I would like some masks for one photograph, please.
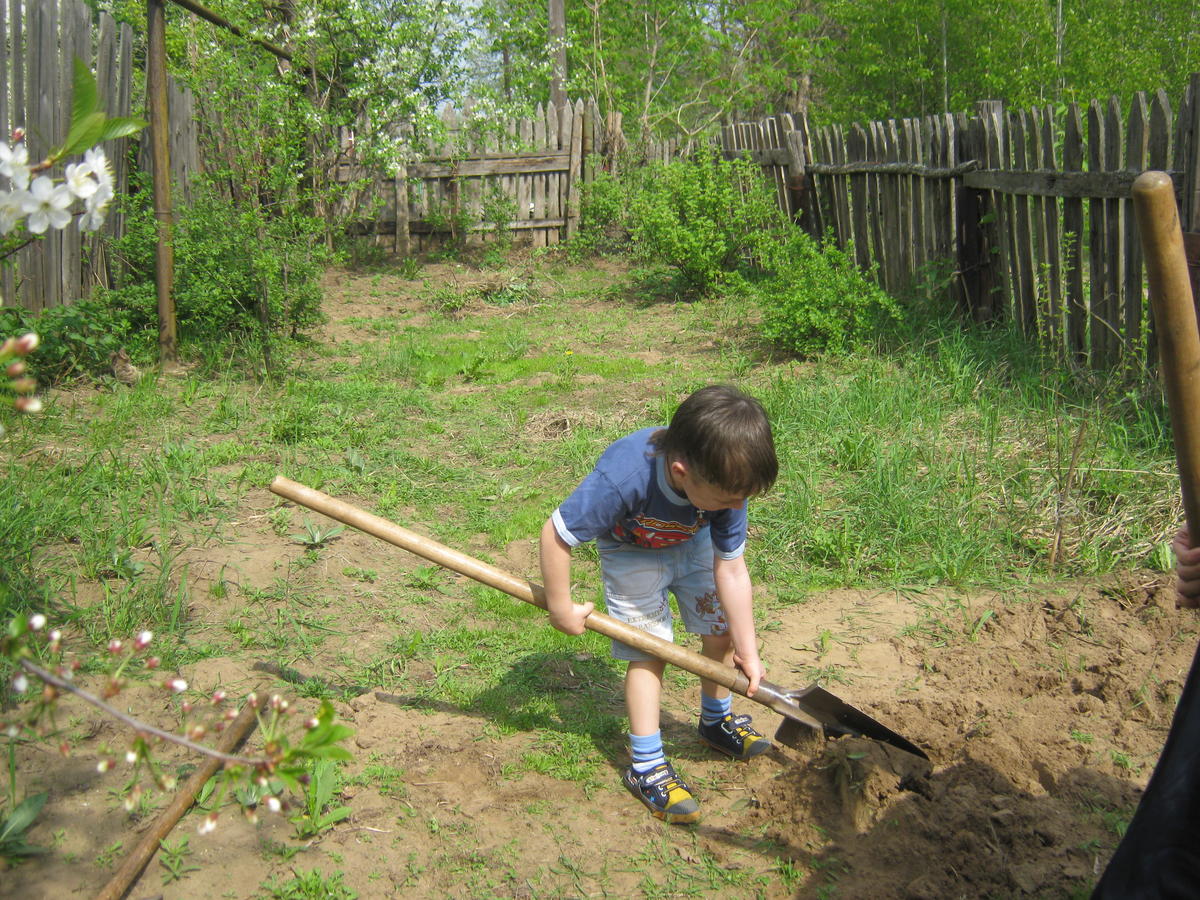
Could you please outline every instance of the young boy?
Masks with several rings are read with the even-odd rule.
[[[731,387],[717,385],[700,389],[682,402],[667,428],[645,428],[611,444],[588,476],[548,519],[541,533],[541,567],[551,624],[566,634],[582,634],[594,603],[574,604],[570,592],[570,548],[594,538],[599,552],[607,609],[611,616],[669,641],[673,639],[668,591],[674,594],[687,632],[701,635],[703,655],[741,669],[748,679],[748,694],[753,694],[765,672],[757,651],[751,584],[743,555],[747,529],[746,499],[770,488],[779,472],[769,423],[760,402]],[[622,778],[626,787],[657,817],[673,823],[699,820],[699,806],[688,786],[677,776],[664,754],[660,729],[660,694],[665,663],[614,639],[612,655],[628,662],[625,684],[632,762]],[[729,689],[702,678],[699,738],[734,759],[746,760],[769,749],[770,743],[751,727],[750,716],[733,716]]]

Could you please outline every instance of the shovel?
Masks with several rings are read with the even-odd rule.
[[[1158,340],[1161,374],[1168,401],[1185,517],[1193,542],[1200,540],[1200,373],[1200,335],[1172,178],[1163,171],[1142,172],[1132,185],[1132,198],[1145,259],[1148,288]],[[1200,597],[1178,603],[1192,608],[1200,604]]]
[[[600,612],[592,612],[585,622],[589,629],[622,642],[770,708],[784,718],[775,736],[777,742],[802,750],[818,732],[827,737],[847,736],[871,738],[927,760],[927,754],[914,744],[814,683],[800,690],[788,690],[763,680],[752,697],[747,694],[748,681],[741,671],[654,636]],[[300,483],[277,475],[269,489],[280,496],[540,608],[547,608],[543,588]]]

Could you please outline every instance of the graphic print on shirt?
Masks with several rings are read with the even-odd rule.
[[[631,520],[635,523],[631,529],[619,523],[612,528],[612,537],[623,542],[631,542],[643,547],[655,549],[678,544],[690,539],[708,523],[703,511],[698,511],[697,519],[692,525],[686,525],[677,521],[665,521],[646,516],[636,516]]]

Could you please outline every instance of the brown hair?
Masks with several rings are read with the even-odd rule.
[[[750,496],[766,492],[776,480],[778,467],[769,420],[760,401],[728,385],[711,385],[695,392],[685,399],[676,410],[668,427],[655,433],[651,439],[657,453],[670,461],[679,459],[687,463],[698,477],[731,493]]]

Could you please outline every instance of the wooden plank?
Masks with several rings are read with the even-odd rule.
[[[1108,297],[1107,292],[1109,279],[1107,269],[1106,238],[1108,227],[1107,211],[1103,199],[1096,198],[1088,201],[1089,224],[1088,233],[1089,330],[1089,362],[1096,369],[1106,364],[1109,341]],[[1108,156],[1105,143],[1107,137],[1104,122],[1104,111],[1099,101],[1093,99],[1088,106],[1088,163],[1093,170],[1102,171]]]
[[[1059,211],[1059,202],[1056,198],[1040,197],[1035,202],[1035,224],[1037,231],[1037,257],[1042,275],[1039,280],[1042,286],[1040,291],[1039,326],[1047,344],[1052,350],[1056,359],[1065,359],[1061,258],[1061,241]],[[1035,108],[1033,118],[1034,136],[1033,151],[1035,164],[1044,169],[1053,170],[1057,168],[1055,160],[1054,107]]]
[[[550,230],[557,231],[565,227],[566,222],[565,218],[546,218],[544,219],[528,219],[509,225],[516,230]],[[409,232],[414,235],[442,235],[450,233],[440,223],[435,225],[424,219],[409,219]],[[487,233],[495,230],[495,223],[489,222],[474,222],[469,227],[469,232],[474,233]]]
[[[518,223],[529,220],[533,215],[532,183],[530,174],[514,174],[516,185],[516,197],[518,209],[517,219]],[[523,148],[531,147],[533,138],[533,128],[532,121],[527,118],[521,118],[517,124],[518,138]]]
[[[1107,358],[1104,363],[1106,369],[1120,365],[1126,353],[1127,336],[1123,330],[1122,300],[1125,275],[1125,260],[1124,252],[1126,224],[1122,215],[1121,202],[1115,198],[1104,201],[1107,226],[1105,232],[1104,250],[1105,256],[1105,307],[1103,314],[1105,322]],[[1103,127],[1105,131],[1104,169],[1112,171],[1122,168],[1123,139],[1122,117],[1119,101],[1111,96],[1104,109]]]
[[[1147,350],[1146,312],[1148,299],[1143,287],[1143,260],[1140,237],[1136,225],[1136,219],[1131,201],[1122,201],[1122,215],[1126,224],[1123,251],[1125,262],[1123,294],[1124,326],[1126,339],[1138,365],[1144,364]],[[1136,92],[1132,101],[1127,126],[1125,156],[1125,167],[1132,172],[1142,173],[1147,167],[1150,126],[1149,104],[1145,92]]]
[[[394,251],[403,257],[411,256],[410,221],[410,214],[407,166],[402,162],[397,165],[393,181],[394,189],[394,207],[396,221],[394,235]]]
[[[866,189],[864,193],[864,201],[867,205],[867,222],[870,233],[870,239],[868,245],[872,251],[870,259],[876,264],[876,279],[882,285],[886,285],[886,243],[890,235],[886,225],[889,203],[884,176],[868,173]],[[882,135],[882,123],[872,122],[864,130],[866,137],[864,159],[882,160],[884,156],[884,143]]]
[[[869,213],[870,203],[865,172],[847,177],[850,194],[852,198],[850,230],[846,239],[853,242],[856,265],[865,270],[869,267],[873,251],[870,235]],[[862,158],[866,155],[867,135],[863,128],[856,123],[851,128],[847,137],[847,155],[851,158]]]
[[[555,173],[547,173],[544,177],[546,184],[546,218],[561,218],[562,214],[560,199],[561,195],[560,188],[561,177]],[[546,148],[555,151],[561,150],[560,126],[561,128],[560,111],[551,103],[546,106]],[[558,243],[558,229],[546,229],[545,235],[547,246]]]
[[[1005,194],[992,194],[991,207],[994,218],[991,247],[998,251],[995,273],[993,310],[1004,316],[1013,316],[1013,279],[1010,231],[1012,218],[1011,209]],[[1001,104],[982,104],[985,141],[985,159],[989,169],[1009,169],[1007,131],[1007,117]]]
[[[839,239],[839,243],[843,246],[853,238],[852,212],[850,188],[847,178],[839,178],[836,182],[836,198]],[[830,129],[831,146],[835,159],[844,162],[847,158],[847,147],[843,129],[836,125]]]
[[[1179,117],[1181,128],[1177,143],[1176,168],[1183,173],[1181,188],[1180,217],[1183,230],[1187,232],[1200,232],[1200,73],[1192,73],[1185,95],[1187,99],[1187,114]]]
[[[10,27],[7,4],[0,0],[0,140],[10,142],[14,123],[11,119],[12,110],[10,106],[9,47]],[[15,305],[14,290],[13,265],[0,266],[0,306]]]
[[[531,219],[542,220],[547,216],[546,195],[546,177],[541,174],[531,175],[532,197],[532,204]],[[536,108],[533,124],[533,139],[534,147],[540,152],[544,152],[547,145],[546,118],[546,111],[539,103]],[[535,230],[533,234],[533,247],[545,247],[547,243],[545,230]]]
[[[1035,265],[1033,251],[1033,233],[1029,197],[1015,195],[1012,199],[1013,207],[1012,245],[1015,276],[1015,308],[1023,332],[1031,336],[1037,334],[1037,310],[1034,280]],[[1010,143],[1012,164],[1019,169],[1026,169],[1029,158],[1028,140],[1029,118],[1025,110],[1019,110],[1010,120]]]
[[[575,124],[574,109],[571,103],[567,102],[560,107],[559,113],[558,132],[559,150],[568,154],[568,166],[557,176],[556,203],[555,216],[566,220],[569,215],[570,160],[571,146],[574,140]],[[566,228],[555,231],[553,239],[556,243],[566,239]]]
[[[1064,298],[1067,321],[1067,348],[1074,362],[1083,363],[1087,359],[1088,304],[1084,286],[1086,282],[1084,256],[1085,232],[1085,212],[1082,198],[1069,196],[1063,199],[1062,226],[1064,249]],[[1064,119],[1062,162],[1063,171],[1068,174],[1083,170],[1085,150],[1082,115],[1078,104],[1072,103],[1067,108]]]
[[[449,164],[441,162],[420,161],[409,164],[410,172],[414,177],[431,178],[470,178],[555,172],[567,172],[571,165],[571,151],[511,156],[495,156],[484,159],[472,158]],[[344,165],[338,167],[335,177],[339,181],[349,181],[367,174],[363,169]]]
[[[570,166],[566,175],[567,181],[566,236],[568,240],[572,238],[578,233],[580,216],[581,192],[580,187],[583,180],[583,145],[586,127],[586,120],[583,102],[578,99],[574,106],[574,125],[571,134]]]

